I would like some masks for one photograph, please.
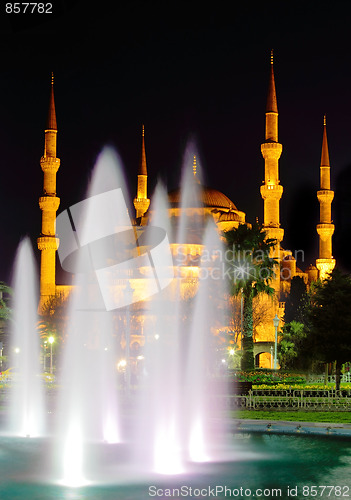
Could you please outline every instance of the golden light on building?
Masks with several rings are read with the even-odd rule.
[[[39,311],[48,299],[56,294],[55,277],[55,267],[56,253],[59,243],[58,237],[56,239],[55,226],[56,214],[61,200],[56,195],[56,174],[60,164],[60,160],[56,156],[57,125],[56,120],[56,114],[54,96],[54,81],[52,73],[51,83],[49,107],[45,131],[44,155],[39,162],[44,173],[43,194],[39,199],[39,205],[42,212],[42,225],[40,237],[36,240],[41,254],[40,281],[40,298]]]
[[[322,280],[328,277],[328,274],[335,268],[335,260],[332,255],[332,236],[334,232],[334,224],[332,223],[331,212],[331,206],[334,196],[334,192],[330,188],[330,164],[326,125],[326,115],[324,115],[322,148],[320,170],[320,189],[317,193],[317,197],[320,205],[320,220],[317,226],[317,232],[319,236],[319,257],[316,261],[316,266],[319,271],[319,275]]]
[[[264,179],[259,191],[263,200],[263,227],[268,237],[278,241],[272,256],[279,262],[273,284],[275,297],[259,296],[254,301],[256,316],[254,331],[254,351],[260,366],[271,367],[270,351],[275,335],[272,320],[276,314],[282,321],[284,316],[284,305],[280,296],[289,292],[292,278],[300,275],[307,284],[317,279],[318,275],[323,278],[335,267],[335,260],[332,255],[332,235],[334,231],[331,215],[331,205],[334,194],[330,189],[330,168],[326,129],[326,121],[324,117],[322,152],[320,171],[320,189],[317,194],[320,207],[320,218],[317,228],[319,239],[319,256],[315,266],[310,265],[304,273],[296,266],[296,260],[291,251],[282,247],[284,232],[280,220],[280,202],[283,192],[279,177],[279,160],[282,153],[282,146],[278,141],[278,111],[272,51],[271,56],[267,103],[265,115],[265,142],[260,146],[264,162]],[[171,252],[175,261],[181,262],[175,269],[175,280],[169,287],[165,296],[170,302],[180,295],[181,300],[188,300],[196,295],[200,280],[201,260],[204,250],[202,237],[206,221],[211,218],[217,226],[219,234],[247,223],[245,213],[237,208],[231,199],[216,189],[202,185],[198,171],[197,158],[193,154],[192,173],[191,178],[199,198],[191,200],[186,206],[182,205],[182,198],[180,188],[168,193],[168,218],[172,227],[177,229],[183,216],[188,218],[193,228],[187,241],[171,241]],[[51,84],[49,110],[45,133],[44,156],[39,160],[44,174],[43,193],[39,200],[39,205],[42,212],[42,227],[38,245],[41,255],[40,282],[40,311],[48,299],[59,296],[65,297],[73,290],[70,285],[56,285],[55,254],[59,244],[55,231],[55,220],[60,201],[56,194],[56,175],[61,162],[56,156],[56,146],[57,130],[53,78]],[[128,278],[136,302],[131,309],[131,345],[143,346],[146,340],[154,341],[153,326],[156,319],[149,314],[147,300],[142,300],[151,269],[139,267],[137,279],[131,274]],[[143,124],[142,128],[140,161],[138,166],[136,195],[133,201],[135,210],[134,230],[136,235],[152,221],[153,214],[148,195],[148,179],[145,142],[145,129]],[[125,287],[125,280],[121,280],[110,290],[117,302]],[[228,318],[226,325],[216,325],[212,332],[219,337],[219,331],[233,331],[232,319]],[[240,310],[240,300],[227,296],[227,307],[236,307]],[[240,334],[235,344],[240,348]],[[123,359],[117,367],[123,370]]]

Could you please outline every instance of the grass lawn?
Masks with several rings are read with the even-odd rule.
[[[351,423],[351,413],[347,412],[317,412],[311,411],[307,412],[297,411],[290,412],[278,411],[260,411],[238,410],[230,412],[230,416],[237,419],[247,419],[287,421],[319,422],[342,423]]]

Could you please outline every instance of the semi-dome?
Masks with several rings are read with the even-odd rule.
[[[220,210],[217,211],[221,214],[220,215],[218,219],[218,222],[222,223],[226,222],[239,221],[241,222],[241,218],[237,211],[233,211],[233,209],[228,210],[230,211],[223,212],[225,211],[221,212]]]

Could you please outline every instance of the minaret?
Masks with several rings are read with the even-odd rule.
[[[280,261],[280,244],[284,235],[284,231],[280,226],[280,214],[279,203],[283,192],[283,188],[280,184],[279,177],[279,161],[282,151],[282,146],[278,141],[278,113],[273,64],[273,51],[271,51],[270,77],[266,109],[265,128],[265,141],[261,146],[261,150],[265,163],[265,178],[260,189],[261,195],[264,201],[264,221],[263,228],[267,234],[267,238],[277,239],[278,243],[274,250],[274,258]],[[273,285],[276,291],[279,292],[280,286],[280,276],[278,270]]]
[[[54,79],[52,73],[49,107],[45,131],[45,135],[44,154],[40,161],[40,164],[44,174],[43,191],[43,195],[39,199],[39,205],[42,212],[42,227],[40,236],[37,241],[38,248],[41,252],[40,285],[40,296],[39,311],[42,311],[45,302],[51,297],[55,295],[55,267],[56,251],[60,241],[56,238],[55,229],[56,213],[59,206],[60,200],[56,195],[56,173],[60,165],[60,160],[56,156],[57,124],[54,97]]]
[[[141,154],[138,171],[137,191],[137,195],[134,199],[134,205],[136,212],[136,218],[140,218],[145,214],[149,207],[150,203],[150,199],[147,198],[147,170],[146,161],[144,129],[144,125],[142,125],[142,143]]]
[[[331,206],[334,195],[334,192],[330,188],[330,167],[326,125],[326,116],[324,115],[323,135],[321,159],[320,170],[320,189],[317,193],[317,197],[320,205],[320,220],[318,225],[317,223],[317,232],[319,236],[319,257],[316,261],[316,266],[319,271],[319,275],[320,279],[325,279],[335,266],[335,260],[332,255],[332,236],[334,232],[334,224],[332,224],[331,213]]]

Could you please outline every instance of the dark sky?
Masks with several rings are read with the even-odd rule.
[[[306,251],[306,262],[297,264],[304,268],[317,257],[317,236],[315,228],[319,214],[316,192],[318,188],[323,116],[327,114],[329,147],[335,196],[333,215],[336,226],[334,253],[340,265],[349,270],[347,247],[351,218],[351,63],[350,15],[346,3],[257,2],[153,2],[149,1],[101,2],[55,0],[52,14],[0,15],[0,145],[1,149],[0,216],[1,237],[0,252],[0,281],[9,279],[15,251],[20,238],[29,233],[34,245],[40,231],[41,215],[38,205],[43,179],[39,163],[43,151],[45,122],[48,104],[51,71],[55,72],[55,92],[58,127],[58,155],[62,162],[57,178],[57,192],[61,199],[61,210],[82,199],[95,158],[105,144],[113,144],[117,149],[125,166],[131,191],[135,196],[136,172],[139,158],[141,123],[145,125],[150,194],[160,172],[171,189],[178,184],[185,147],[189,139],[195,139],[207,184],[222,191],[246,214],[249,222],[258,217],[262,222],[263,204],[259,190],[265,172],[259,145],[264,141],[264,117],[269,71],[270,49],[274,48],[275,71],[279,114],[279,138],[284,147],[280,163],[280,176],[284,191],[281,203],[281,222],[285,230],[284,247]]]

